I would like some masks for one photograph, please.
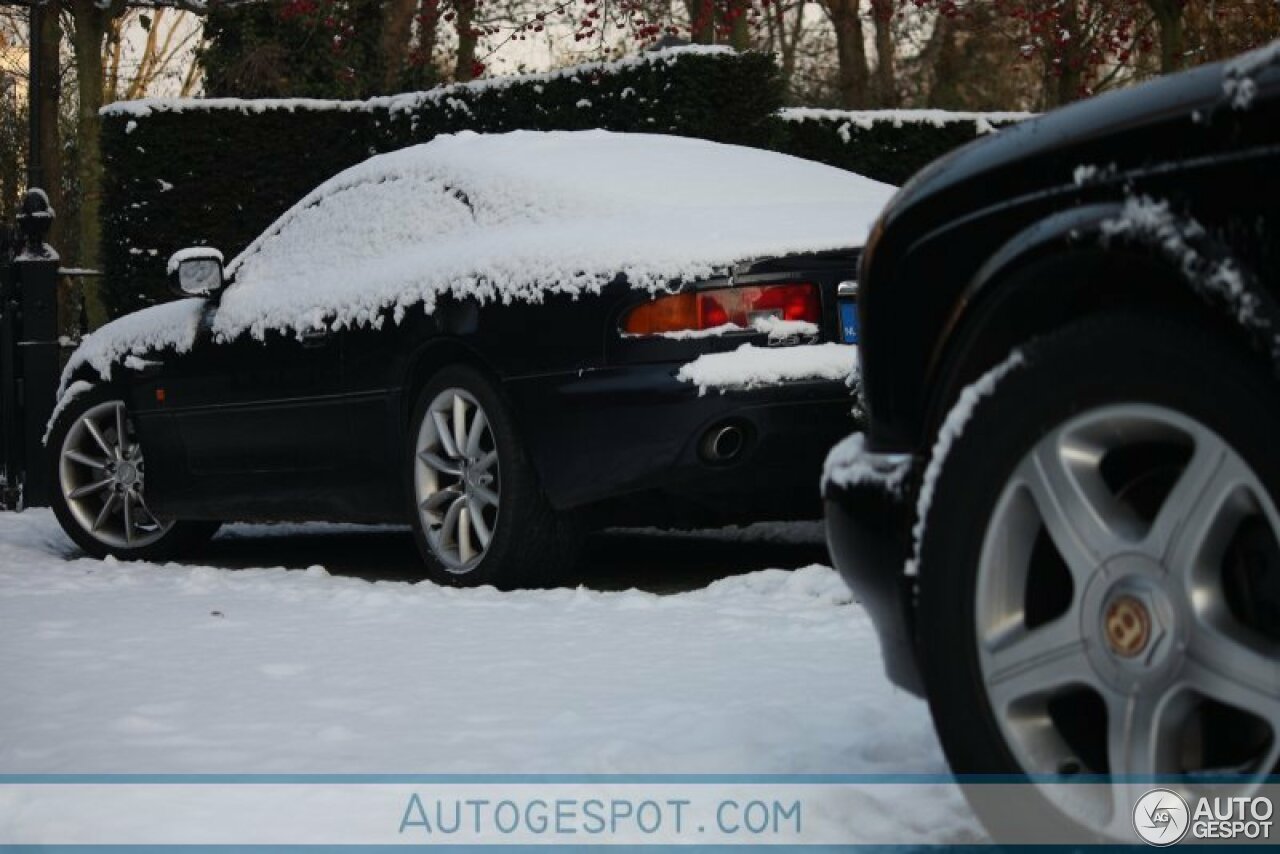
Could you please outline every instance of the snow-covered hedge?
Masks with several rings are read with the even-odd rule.
[[[1027,113],[973,113],[921,110],[850,111],[806,108],[781,109],[777,114],[783,126],[781,147],[786,153],[845,169],[892,184],[902,184],[916,171],[934,159],[978,137],[1029,117]]]
[[[192,244],[208,244],[234,255],[293,204],[326,179],[373,154],[395,150],[463,129],[481,132],[601,128],[618,131],[664,133],[770,148],[779,128],[770,118],[779,105],[780,91],[771,58],[755,53],[738,54],[724,47],[689,47],[649,53],[611,63],[594,63],[543,74],[497,79],[363,101],[189,99],[124,102],[104,108],[105,211],[103,249],[108,307],[113,316],[165,298],[165,261],[171,252]]]

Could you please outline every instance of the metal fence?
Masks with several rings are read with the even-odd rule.
[[[17,231],[0,228],[0,509],[16,510],[34,506],[47,506],[53,467],[45,453],[43,438],[52,411],[60,370],[60,351],[57,290],[59,263],[58,254],[44,242],[54,215],[42,191],[31,190],[24,201]]]

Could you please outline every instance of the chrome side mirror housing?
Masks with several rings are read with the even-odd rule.
[[[172,255],[168,261],[167,268],[171,291],[180,297],[211,297],[220,292],[225,285],[222,252],[209,247],[193,247],[180,250]]]

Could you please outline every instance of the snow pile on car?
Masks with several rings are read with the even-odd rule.
[[[801,380],[849,381],[858,371],[857,346],[831,343],[785,347],[760,347],[747,343],[730,352],[705,354],[682,366],[676,376],[679,380],[697,385],[700,397],[712,388],[723,393],[729,390],[747,390]]]
[[[212,330],[221,339],[276,330],[292,333],[380,324],[389,310],[397,322],[409,309],[431,311],[445,295],[491,302],[542,301],[552,294],[595,293],[622,273],[631,287],[656,292],[682,282],[712,275],[746,259],[859,246],[895,188],[842,170],[780,154],[686,138],[604,132],[521,132],[497,135],[461,133],[372,158],[327,180],[287,212],[226,267],[235,280],[223,296]],[[88,362],[103,374],[117,358],[162,343],[182,352],[194,338],[193,307],[166,307],[136,313],[89,336],[67,370]]]

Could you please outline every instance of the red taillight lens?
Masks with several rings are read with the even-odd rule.
[[[622,322],[622,330],[627,334],[646,335],[674,332],[704,330],[730,324],[750,329],[756,319],[771,318],[818,323],[822,314],[818,290],[813,284],[797,283],[706,290],[665,296],[637,306],[625,315]]]

